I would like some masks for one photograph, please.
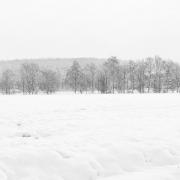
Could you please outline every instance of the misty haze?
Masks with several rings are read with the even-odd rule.
[[[0,149],[0,180],[180,180],[180,56],[179,50],[180,44],[180,2],[176,0],[91,0],[32,0],[28,1],[18,0],[0,0]]]

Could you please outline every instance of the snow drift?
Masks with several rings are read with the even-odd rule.
[[[179,119],[180,115],[180,98],[178,94],[124,95],[70,95],[34,96],[0,96],[0,180],[103,180],[135,180],[180,180],[180,123]]]

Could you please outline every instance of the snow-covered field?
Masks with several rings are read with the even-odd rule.
[[[88,95],[60,94],[58,95],[52,95],[22,96],[18,95],[10,96],[0,96],[0,180],[180,180],[180,94],[146,94],[142,95],[138,94],[114,95]]]

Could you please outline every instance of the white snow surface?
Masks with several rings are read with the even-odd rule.
[[[116,94],[112,95],[88,94],[81,95],[67,94],[60,94],[58,95],[33,95],[25,96],[21,95],[5,96],[0,96],[0,180],[180,180],[180,94],[132,94],[120,95]]]

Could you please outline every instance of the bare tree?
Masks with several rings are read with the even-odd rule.
[[[39,66],[37,64],[29,63],[31,64],[26,63],[22,65],[21,68],[20,73],[21,71],[21,86],[23,93],[26,93],[33,94],[38,92],[39,76],[40,78],[39,74],[40,70],[39,72]]]
[[[15,80],[14,76],[15,76],[12,70],[8,69],[9,70],[5,70],[2,74],[0,85],[2,92],[6,94],[11,94],[14,88],[15,83],[14,82],[14,78]]]
[[[98,72],[98,74],[97,79],[98,77],[97,83],[97,87],[98,91],[99,91],[103,94],[108,92],[108,80],[107,73],[104,71],[102,70]]]
[[[92,64],[87,64],[87,66],[83,69],[85,70],[86,78],[87,83],[90,87],[91,92],[94,93],[95,87],[95,80],[97,69],[94,63],[90,63]]]
[[[160,93],[162,91],[163,77],[163,61],[159,56],[155,56],[154,71],[155,71],[154,76],[154,81],[153,85],[154,84],[153,86],[154,92]]]
[[[82,71],[80,66],[78,62],[76,61],[74,61],[73,64],[67,72],[66,76],[66,80],[69,86],[73,89],[75,93],[79,90],[80,90],[80,84],[82,76]]]
[[[175,85],[174,85],[176,89],[176,92],[179,93],[180,89],[180,68],[179,64],[175,63],[174,62],[173,71],[173,76]]]
[[[144,93],[145,91],[145,73],[146,69],[145,62],[144,61],[140,61],[139,60],[138,65],[137,69],[138,67],[137,74],[137,88],[140,93]]]
[[[116,57],[110,57],[104,64],[104,68],[106,69],[108,77],[108,81],[110,90],[110,92],[114,93],[116,88],[117,88],[117,77],[119,65],[119,63]]]
[[[126,90],[128,90],[128,64],[124,62],[121,66],[120,69],[122,72],[122,92],[125,93],[126,93]]]
[[[154,65],[154,59],[150,57],[148,57],[145,62],[146,66],[146,70],[147,82],[147,90],[149,94],[152,84],[152,80]]]
[[[128,64],[129,68],[129,77],[131,92],[133,93],[135,88],[136,74],[136,68],[137,66],[135,62],[131,60],[130,62],[129,60],[129,66]]]
[[[164,92],[168,92],[170,88],[172,91],[173,77],[172,78],[173,73],[172,75],[173,69],[173,63],[170,61],[164,61]]]
[[[59,88],[59,79],[58,74],[54,71],[46,69],[47,70],[43,69],[45,70],[41,70],[41,79],[39,83],[40,88],[41,90],[46,92],[48,94],[52,93],[58,90]]]

